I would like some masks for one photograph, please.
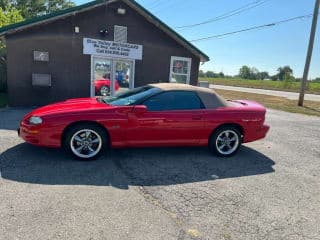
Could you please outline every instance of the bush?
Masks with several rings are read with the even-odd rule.
[[[282,87],[285,89],[291,89],[293,81],[294,81],[294,79],[290,74],[286,73],[285,72],[285,76],[284,79],[282,83]]]

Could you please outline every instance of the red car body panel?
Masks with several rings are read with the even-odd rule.
[[[37,109],[26,115],[22,120],[20,126],[20,135],[25,141],[34,145],[50,147],[60,147],[64,130],[71,124],[77,122],[86,121],[98,123],[108,131],[110,139],[110,144],[112,148],[131,147],[174,146],[204,146],[208,145],[208,140],[211,134],[215,129],[223,124],[237,124],[243,129],[243,143],[254,141],[265,137],[270,127],[264,124],[266,109],[261,105],[257,103],[245,100],[233,101],[232,106],[224,107],[213,109],[187,110],[156,112],[140,112],[134,110],[135,106],[114,106],[99,102],[94,98],[84,98],[82,99],[71,99],[66,101],[45,106]],[[29,118],[32,116],[42,117],[43,123],[39,125],[33,125],[29,123]]]
[[[100,88],[103,86],[107,86],[110,90],[111,86],[111,82],[110,79],[97,79],[99,80],[95,80],[94,85],[95,83],[95,93],[98,94],[100,90]],[[117,79],[115,82],[115,91],[118,91],[119,89],[119,85]]]

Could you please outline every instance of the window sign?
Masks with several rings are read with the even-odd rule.
[[[49,53],[47,52],[37,51],[32,52],[34,53],[34,61],[48,62],[49,60]]]
[[[126,43],[117,42],[101,40],[96,39],[84,38],[83,41],[83,54],[87,54],[91,55],[116,58],[131,59],[136,59],[141,60],[142,58],[142,52],[143,46],[141,45]]]
[[[191,58],[187,58],[171,56],[170,73],[170,82],[179,83],[189,84],[190,82],[190,78],[191,62]]]

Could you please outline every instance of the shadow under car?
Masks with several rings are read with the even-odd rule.
[[[60,149],[52,149],[35,147],[26,143],[22,143],[7,150],[0,155],[0,169],[2,178],[14,181],[38,184],[57,185],[81,185],[112,186],[126,190],[130,186],[144,186],[167,185],[197,182],[227,178],[231,178],[263,174],[274,172],[273,166],[275,162],[263,154],[243,145],[235,156],[228,158],[221,158],[213,156],[207,148],[139,148],[110,150],[104,155],[94,161],[87,162],[74,160],[73,158],[68,156]]]

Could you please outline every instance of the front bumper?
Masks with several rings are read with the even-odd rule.
[[[18,136],[28,143],[32,144],[33,145],[46,147],[57,148],[61,147],[61,136],[63,128],[55,126],[46,126],[42,124],[40,125],[32,125],[22,121],[19,128],[17,130]]]
[[[21,127],[17,129],[17,132],[18,136],[27,142],[34,145],[40,145],[40,139],[38,139],[42,136],[39,136],[39,130],[34,129],[32,128],[28,128],[24,126],[19,126]]]

